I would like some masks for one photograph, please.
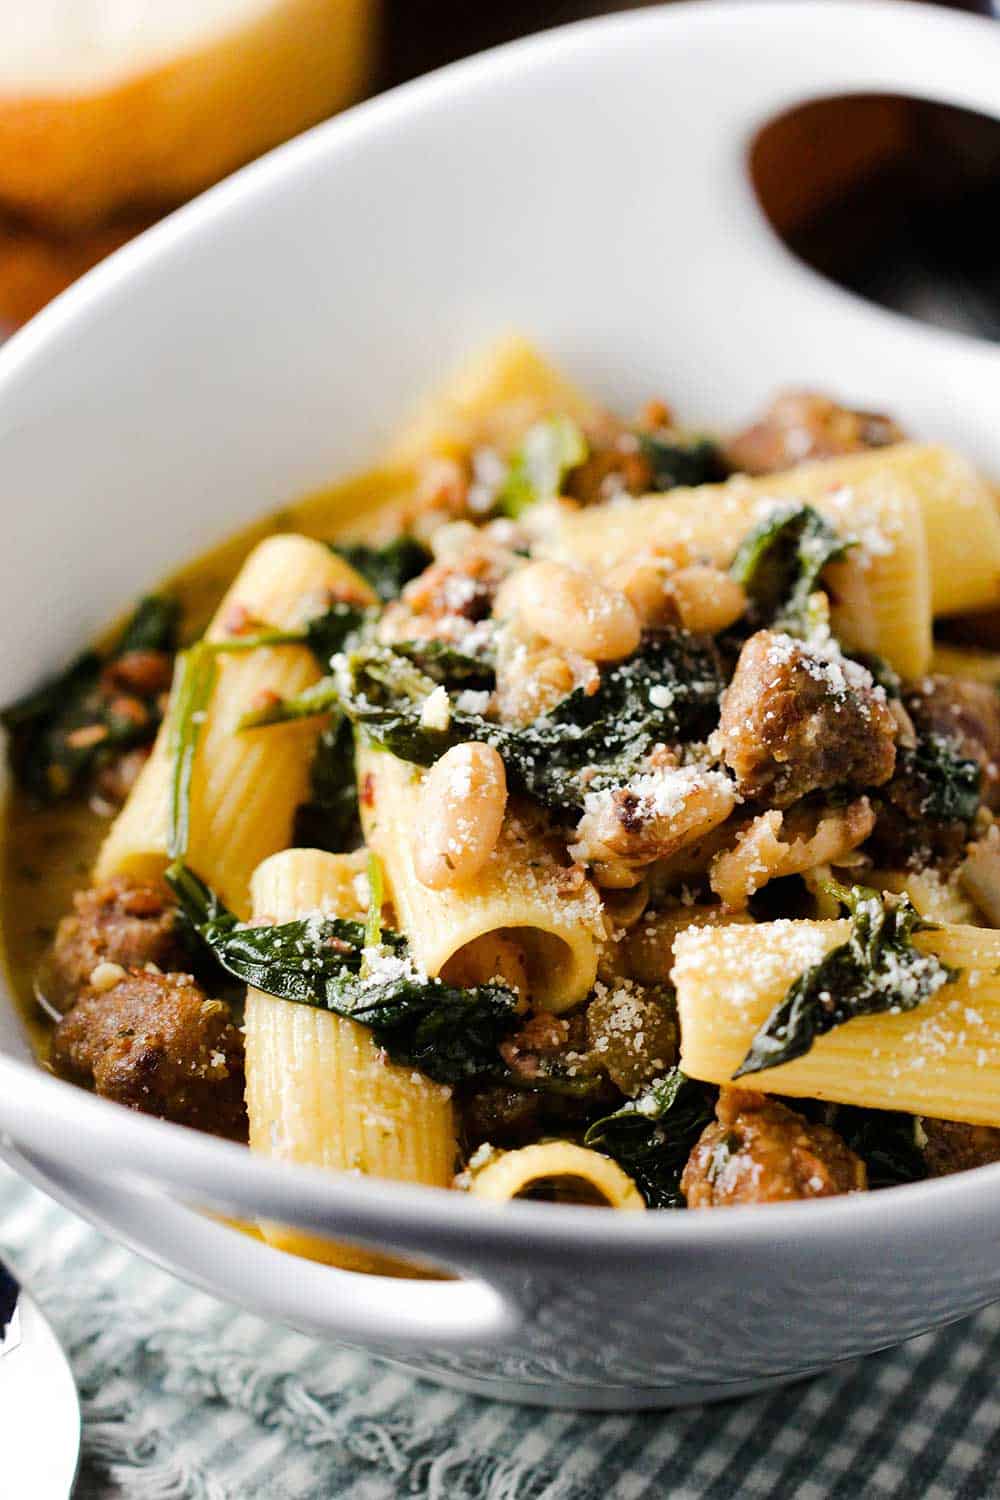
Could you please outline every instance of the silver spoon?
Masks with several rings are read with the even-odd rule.
[[[0,1258],[0,1500],[69,1500],[77,1471],[81,1436],[79,1403],[71,1369],[51,1327],[5,1263]]]

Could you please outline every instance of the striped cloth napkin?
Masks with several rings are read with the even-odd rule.
[[[475,1399],[425,1383],[355,1351],[325,1345],[229,1307],[152,1268],[28,1186],[0,1164],[0,1249],[36,1294],[70,1355],[83,1398],[85,1459],[75,1500],[384,1500],[420,1496],[432,1500],[684,1500],[1000,1500],[1000,1304],[948,1330],[777,1393],[727,1405],[631,1416],[550,1412]]]

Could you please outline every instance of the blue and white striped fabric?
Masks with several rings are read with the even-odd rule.
[[[745,1500],[1000,1500],[1000,1304],[965,1323],[796,1387],[726,1406],[632,1416],[547,1412],[478,1400],[426,1384],[355,1352],[329,1347],[237,1311],[156,1271],[0,1168],[0,1248],[36,1294],[68,1350],[81,1390],[85,1418],[84,1465],[76,1500],[388,1500],[397,1496],[433,1500]]]

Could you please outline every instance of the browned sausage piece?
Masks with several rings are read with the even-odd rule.
[[[678,1031],[675,1008],[664,989],[647,989],[627,979],[619,979],[607,985],[598,982],[586,1012],[588,1041],[593,1055],[623,1093],[633,1097],[676,1062],[678,1047]]]
[[[1000,1161],[1000,1128],[933,1119],[924,1117],[921,1122],[925,1138],[924,1155],[931,1176],[947,1175]]]
[[[775,1202],[828,1196],[867,1189],[866,1167],[835,1132],[824,1125],[810,1123],[797,1113],[765,1095],[724,1087],[717,1104],[717,1122],[706,1127],[689,1158],[680,1183],[689,1208]]]
[[[836,457],[902,441],[904,434],[892,419],[882,415],[848,409],[819,393],[804,391],[790,391],[779,394],[761,419],[734,437],[726,447],[726,457],[733,468],[752,475],[780,472],[808,460]]]
[[[182,969],[188,965],[176,924],[176,908],[160,889],[117,877],[104,885],[76,893],[73,912],[59,922],[52,952],[53,977],[60,994],[70,1003],[90,982],[93,971],[101,963],[116,963],[127,969],[152,963],[162,970]]]
[[[245,1139],[243,1040],[226,1003],[208,998],[188,974],[163,974],[134,970],[110,989],[87,991],[54,1029],[52,1063],[65,1077],[93,1086],[97,1093],[145,1113],[227,1137]]]
[[[944,676],[934,675],[908,686],[904,702],[916,729],[925,734],[936,735],[951,742],[960,756],[977,761],[981,768],[981,796],[988,806],[996,811],[1000,806],[1000,695],[992,684]]]
[[[773,807],[786,807],[814,790],[850,785],[869,788],[888,781],[895,768],[897,724],[883,693],[865,668],[845,658],[826,655],[785,634],[762,629],[744,644],[731,682],[723,698],[720,726],[725,762],[736,774],[739,791],[747,799],[764,799]]]

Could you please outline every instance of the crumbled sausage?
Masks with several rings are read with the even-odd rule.
[[[1000,695],[992,684],[944,676],[931,676],[910,687],[905,698],[905,705],[918,731],[952,741],[959,756],[977,761],[981,769],[981,796],[992,810],[1000,809]]]
[[[689,1207],[711,1207],[815,1198],[867,1189],[866,1166],[833,1130],[821,1124],[815,1124],[768,1096],[738,1089],[724,1088],[719,1097],[716,1122],[706,1127],[690,1155],[680,1183]]]
[[[94,797],[92,803],[94,810],[108,815],[123,806],[148,759],[151,751],[151,746],[139,746],[115,756],[97,770],[94,782]]]
[[[1000,698],[991,685],[934,675],[907,686],[904,702],[914,727],[921,736],[949,742],[958,756],[977,762],[980,768],[980,795],[988,807],[1000,809]],[[870,848],[875,858],[887,866],[917,868],[932,864],[946,874],[962,857],[969,837],[969,824],[965,819],[934,816],[931,811],[935,785],[918,762],[904,753],[890,782],[884,787],[877,803],[877,821]]]
[[[642,452],[636,436],[611,417],[590,426],[587,431],[588,457],[567,476],[565,493],[585,506],[598,504],[622,493],[640,495],[652,488],[653,478],[652,467]]]
[[[892,419],[883,415],[847,409],[822,394],[805,391],[789,391],[778,395],[762,418],[731,439],[726,447],[727,459],[734,469],[756,475],[782,471],[808,460],[835,457],[903,441],[903,432]]]
[[[556,1017],[544,1012],[537,1012],[528,1017],[517,1031],[501,1044],[500,1053],[511,1072],[525,1080],[533,1080],[549,1069],[552,1063],[572,1053],[576,1056],[586,1047],[584,1017],[578,1012],[568,1017]]]
[[[478,1080],[459,1092],[458,1102],[463,1142],[469,1153],[484,1142],[507,1147],[527,1144],[546,1134],[564,1134],[580,1130],[595,1111],[604,1113],[621,1103],[621,1095],[601,1069],[601,1063],[588,1052],[586,1013],[582,1008],[560,1018],[540,1011],[525,1018],[519,1029],[500,1046],[501,1057],[510,1074],[511,1082]]]
[[[230,1138],[246,1138],[243,1042],[226,1003],[209,998],[188,974],[163,974],[134,969],[110,989],[87,991],[58,1024],[53,1035],[52,1056],[56,1069],[72,1080],[92,1085],[97,1093],[133,1109]]]
[[[149,649],[135,649],[114,658],[104,666],[101,676],[101,687],[111,695],[122,693],[136,695],[141,698],[156,698],[170,688],[173,669],[173,658],[168,652]]]
[[[493,598],[500,579],[493,559],[479,550],[471,550],[467,556],[431,564],[419,577],[405,587],[403,598],[412,613],[437,619],[447,616],[457,616],[468,621],[480,621],[490,614]]]
[[[947,1175],[1000,1161],[1000,1128],[927,1118],[921,1120],[925,1143],[923,1150],[929,1173],[933,1176]]]
[[[869,787],[887,783],[895,768],[897,724],[881,688],[876,687],[867,669],[843,657],[829,656],[783,634],[762,629],[746,642],[723,700],[720,728],[725,760],[736,776],[739,790],[746,799],[763,799],[776,807],[786,807],[812,791],[846,785]]]
[[[178,931],[176,908],[159,888],[118,877],[101,886],[76,893],[73,911],[59,922],[52,952],[52,971],[57,993],[68,1003],[89,984],[90,976],[99,963],[116,963],[127,969],[152,963],[162,970],[185,968],[185,951]]]
[[[613,1081],[626,1095],[634,1096],[676,1062],[678,1051],[678,1031],[675,1008],[664,990],[646,989],[628,980],[619,980],[607,985],[598,983],[586,1013],[588,1042],[592,1053]]]
[[[541,1127],[543,1098],[540,1093],[497,1085],[489,1085],[470,1091],[462,1103],[463,1134],[469,1152],[485,1141],[505,1147],[522,1145],[537,1140]]]

